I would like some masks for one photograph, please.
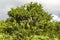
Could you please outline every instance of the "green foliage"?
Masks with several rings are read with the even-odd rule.
[[[8,15],[17,21],[20,22],[20,21],[32,19],[32,21],[39,21],[43,20],[50,21],[52,19],[51,15],[44,11],[41,5],[42,4],[33,3],[31,3],[20,7],[18,7],[15,9],[12,8],[11,11],[8,12]]]
[[[5,20],[1,20],[0,23],[0,40],[59,40],[60,38],[60,24],[59,26],[60,22],[51,22],[52,18],[51,14],[49,14],[46,12],[45,11],[42,7],[41,4],[35,3],[31,3],[33,2],[30,3],[20,7],[15,8],[11,8],[10,12],[9,10],[8,12],[9,18],[8,18]]]

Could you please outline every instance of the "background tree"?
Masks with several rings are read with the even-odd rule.
[[[60,24],[59,26],[60,22],[51,22],[52,18],[51,14],[48,14],[48,12],[44,12],[46,11],[42,8],[41,4],[35,3],[31,3],[33,2],[26,4],[20,7],[15,8],[11,8],[10,12],[9,10],[8,12],[9,18],[8,18],[5,20],[0,21],[0,35],[1,35],[0,39],[3,40],[59,40],[60,36],[59,37],[60,33],[60,28],[59,30],[60,26]]]

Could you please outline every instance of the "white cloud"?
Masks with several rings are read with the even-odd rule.
[[[60,0],[41,0],[43,1],[40,0],[45,10],[46,10],[50,13],[54,13],[53,14],[60,12]]]
[[[52,17],[53,15],[53,19],[51,20],[56,21],[60,21],[60,18],[56,15],[53,14]]]

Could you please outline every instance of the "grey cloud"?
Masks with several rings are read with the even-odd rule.
[[[10,10],[11,7],[14,7],[22,5],[23,4],[14,0],[13,1],[11,0],[2,0],[1,2],[0,0],[1,5],[0,3],[0,18],[1,20],[7,18],[8,17],[7,13],[9,9]]]

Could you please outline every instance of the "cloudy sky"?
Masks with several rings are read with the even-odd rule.
[[[5,19],[8,17],[7,12],[11,9],[9,8],[20,6],[24,4],[28,3],[32,1],[33,2],[38,2],[38,3],[42,4],[43,8],[48,12],[52,14],[53,14],[54,18],[52,19],[59,21],[60,19],[60,0],[0,0],[0,20]]]

